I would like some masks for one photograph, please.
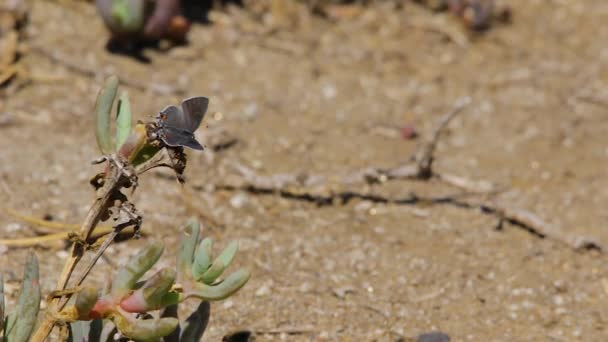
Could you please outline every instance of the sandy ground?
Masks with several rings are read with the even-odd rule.
[[[206,213],[205,233],[224,245],[237,238],[242,247],[234,267],[248,267],[254,276],[236,296],[212,306],[211,323],[204,340],[215,341],[235,329],[254,330],[258,341],[289,340],[391,341],[433,330],[445,331],[456,341],[608,341],[608,294],[602,282],[608,282],[605,256],[597,251],[576,251],[550,239],[543,239],[508,223],[497,231],[498,218],[454,205],[386,204],[358,199],[323,207],[305,200],[216,188],[235,175],[234,162],[254,168],[261,175],[296,173],[338,175],[368,166],[389,167],[408,159],[421,140],[403,140],[399,128],[412,123],[424,138],[459,97],[471,96],[475,102],[451,123],[437,150],[436,171],[487,181],[503,189],[496,199],[531,211],[576,235],[590,235],[608,244],[605,208],[608,198],[608,116],[608,49],[608,3],[600,0],[575,1],[513,0],[514,24],[496,27],[483,35],[467,37],[456,21],[409,4],[398,12],[385,5],[372,5],[359,17],[333,22],[312,16],[288,28],[271,30],[239,9],[228,13],[221,24],[193,26],[189,45],[166,52],[147,50],[148,64],[104,51],[107,34],[90,3],[34,2],[28,42],[34,48],[22,59],[34,75],[54,76],[55,81],[36,81],[0,95],[3,111],[13,113],[15,122],[0,128],[0,168],[2,205],[39,217],[49,215],[61,222],[79,223],[93,196],[87,180],[98,171],[88,162],[97,157],[91,109],[105,72],[147,87],[127,87],[138,119],[147,120],[164,106],[196,94],[210,97],[210,113],[197,136],[209,146],[221,133],[237,142],[224,150],[190,153],[186,189],[193,195],[186,204],[179,186],[167,171],[145,174],[133,200],[144,216],[143,239],[113,246],[90,280],[97,281],[152,239],[163,239],[168,247],[160,266],[172,264],[181,226],[189,216]],[[61,242],[28,249],[1,248],[0,271],[6,274],[9,302],[13,302],[25,255],[32,249],[40,257],[44,291],[51,290],[66,253]],[[408,195],[441,196],[461,191],[438,182],[392,181],[383,184],[352,187],[356,191],[394,198]],[[37,229],[5,215],[0,216],[0,237],[33,236]],[[98,73],[96,78],[68,67],[66,63]],[[60,57],[62,64],[50,59],[49,53]]]

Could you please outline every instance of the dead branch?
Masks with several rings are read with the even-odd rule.
[[[593,249],[600,251],[605,251],[605,245],[596,238],[589,236],[583,236],[574,234],[565,230],[561,227],[547,222],[535,214],[527,210],[520,208],[512,207],[499,203],[495,203],[491,205],[482,205],[481,208],[494,214],[500,218],[508,221],[523,228],[540,237],[550,239],[564,244],[576,250]]]
[[[465,97],[456,102],[450,111],[443,116],[433,131],[430,138],[420,146],[412,161],[406,162],[391,168],[369,167],[338,176],[329,177],[321,175],[310,175],[306,173],[286,174],[277,174],[270,176],[261,176],[242,164],[236,163],[231,164],[242,176],[244,180],[240,187],[246,186],[248,184],[255,188],[264,189],[271,189],[301,187],[316,187],[329,188],[336,185],[351,185],[359,183],[375,184],[385,182],[389,180],[408,179],[414,179],[427,180],[435,176],[440,180],[468,191],[490,191],[490,185],[483,186],[477,182],[454,176],[441,176],[433,171],[432,166],[437,145],[442,133],[449,123],[471,103],[471,97]]]
[[[548,223],[532,212],[522,209],[510,207],[487,200],[482,201],[481,204],[463,200],[464,198],[482,195],[486,196],[497,193],[488,181],[472,180],[458,176],[435,172],[432,167],[438,142],[444,129],[471,101],[470,97],[465,97],[457,102],[454,106],[440,121],[427,141],[420,146],[412,161],[388,169],[371,167],[338,176],[312,175],[304,172],[285,174],[276,174],[268,176],[260,175],[254,170],[240,163],[235,162],[231,163],[240,176],[227,183],[216,185],[216,190],[242,190],[257,194],[277,194],[285,198],[308,201],[321,205],[345,204],[354,199],[360,199],[378,203],[391,203],[399,205],[438,204],[455,206],[460,208],[478,210],[511,223],[539,237],[556,241],[576,250],[585,249],[592,249],[603,251],[605,247],[597,238],[576,235],[554,225]],[[421,197],[414,193],[400,198],[391,198],[379,195],[348,190],[348,187],[358,183],[367,184],[381,183],[400,179],[412,179],[424,181],[435,179],[465,191],[461,193],[439,197]]]
[[[136,175],[138,171],[134,169],[126,162],[115,156],[102,157],[100,161],[107,161],[105,172],[94,179],[97,190],[97,195],[72,245],[70,256],[66,261],[55,290],[60,291],[65,290],[75,269],[88,247],[89,242],[99,222],[111,218],[116,222],[110,235],[105,241],[85,270],[76,282],[79,285],[102,254],[120,231],[127,227],[133,227],[136,234],[141,222],[141,218],[136,212],[134,207],[121,192],[121,188],[135,187],[137,180]],[[62,298],[55,298],[50,302],[49,313],[35,332],[31,340],[39,342],[45,341],[57,322],[54,313],[60,312],[66,305],[71,296],[68,295]],[[155,161],[146,164],[147,170],[162,165],[164,160],[152,159]]]
[[[434,152],[441,136],[441,134],[450,121],[458,115],[467,106],[471,103],[471,97],[466,97],[459,100],[447,114],[443,116],[439,123],[434,130],[430,139],[424,144],[421,147],[417,152],[415,156],[415,160],[418,167],[417,173],[417,177],[423,179],[430,179],[433,175],[432,164],[434,160]]]

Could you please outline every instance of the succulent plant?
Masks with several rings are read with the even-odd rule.
[[[238,249],[238,243],[231,242],[214,260],[211,254],[212,241],[207,238],[198,243],[200,224],[195,220],[190,220],[185,229],[180,248],[177,264],[177,271],[172,268],[162,268],[142,282],[140,278],[156,264],[165,249],[160,241],[151,243],[119,269],[109,284],[103,289],[85,287],[78,293],[73,304],[65,308],[61,313],[62,321],[71,322],[72,340],[87,336],[93,340],[99,340],[103,329],[95,328],[103,320],[111,321],[118,332],[124,336],[136,340],[158,339],[175,332],[179,325],[176,306],[189,299],[196,299],[200,301],[199,306],[180,327],[177,341],[198,341],[202,335],[208,319],[208,301],[221,300],[235,293],[248,281],[250,275],[248,271],[241,269],[221,280],[217,280],[232,262]],[[144,319],[140,317],[153,317],[149,313],[163,309],[163,317]]]
[[[112,34],[113,38],[125,42],[135,42],[139,40],[156,40],[166,38],[171,40],[180,42],[185,40],[190,25],[188,20],[180,14],[180,0],[158,0],[154,1],[140,0],[96,0],[97,9],[105,24]]]
[[[106,79],[95,106],[97,143],[102,156],[96,163],[106,162],[105,169],[91,180],[98,194],[78,233],[55,290],[48,298],[46,313],[43,320],[37,324],[41,298],[37,258],[32,254],[26,264],[17,310],[6,317],[2,278],[0,274],[0,342],[23,342],[31,340],[38,342],[47,341],[54,327],[60,327],[59,339],[65,341],[111,341],[116,334],[135,341],[157,341],[165,336],[165,341],[199,341],[208,323],[210,307],[209,302],[227,298],[239,290],[250,278],[249,272],[242,269],[224,277],[223,273],[232,262],[238,250],[238,243],[232,242],[215,258],[212,254],[213,241],[209,238],[199,241],[200,223],[192,218],[185,227],[176,267],[163,267],[150,276],[142,279],[156,264],[165,249],[162,242],[151,242],[110,277],[106,285],[101,288],[82,285],[93,266],[121,230],[129,226],[138,231],[143,219],[121,189],[137,185],[138,175],[154,167],[167,166],[180,175],[187,163],[182,145],[166,145],[158,137],[158,121],[134,124],[127,92],[121,93],[116,106],[116,117],[112,115],[119,84],[118,78],[113,76]],[[90,238],[98,222],[114,219],[113,229],[97,249],[78,279],[71,279],[75,266],[90,249],[81,247],[95,243]],[[177,306],[188,300],[198,301],[197,309],[185,320],[179,323]],[[197,97],[204,100],[200,110],[206,110],[207,98]],[[204,111],[198,114],[200,124]],[[168,153],[158,154],[162,149]]]
[[[3,281],[0,275],[0,332],[2,337],[0,341],[7,342],[24,342],[28,341],[36,322],[40,306],[41,292],[39,282],[38,262],[35,255],[31,254],[29,257],[24,269],[24,275],[18,303],[16,311],[5,317],[5,308],[3,290]]]
[[[111,76],[106,79],[104,84],[98,95],[95,107],[96,121],[96,137],[99,150],[102,154],[107,155],[115,153],[119,156],[130,162],[134,167],[142,163],[154,156],[160,150],[160,146],[156,146],[149,144],[145,124],[139,123],[133,126],[132,120],[133,116],[130,102],[127,91],[123,91],[120,95],[116,109],[115,126],[115,135],[112,134],[112,111],[118,91],[119,81],[116,76]]]
[[[80,290],[72,303],[60,312],[61,321],[70,322],[70,337],[72,341],[107,341],[108,337],[104,337],[104,332],[116,330],[121,335],[137,341],[155,340],[167,336],[166,341],[199,341],[203,334],[209,319],[209,301],[221,300],[237,292],[248,280],[250,276],[248,271],[241,269],[221,280],[217,280],[231,263],[239,246],[233,241],[214,259],[211,254],[211,239],[204,239],[199,243],[199,223],[192,219],[186,227],[183,236],[177,263],[177,271],[172,268],[162,268],[145,280],[141,281],[141,277],[154,266],[163,253],[164,247],[161,242],[153,242],[143,249],[118,270],[111,281],[102,289],[91,287],[85,287]],[[28,341],[37,320],[41,297],[38,274],[38,261],[32,253],[26,265],[17,310],[6,317],[3,292],[3,283],[0,275],[0,333],[0,342],[23,342]],[[189,299],[196,299],[200,301],[197,308],[187,319],[180,323],[177,317],[177,305]],[[155,318],[149,313],[163,309],[161,317]]]

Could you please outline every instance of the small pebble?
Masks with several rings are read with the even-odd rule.
[[[239,193],[231,197],[230,202],[231,206],[236,209],[239,209],[246,205],[249,199],[247,195],[243,193]]]
[[[323,96],[327,99],[332,99],[336,97],[337,93],[335,86],[331,85],[325,85],[322,89]]]
[[[255,295],[259,297],[268,295],[270,292],[270,287],[267,285],[262,285],[255,293]]]

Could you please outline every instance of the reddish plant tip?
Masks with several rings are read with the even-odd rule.
[[[137,291],[132,294],[120,302],[120,307],[127,312],[137,313],[141,313],[146,311],[146,304],[145,300],[142,295],[141,291]]]
[[[90,313],[89,314],[90,318],[94,319],[98,319],[106,317],[109,312],[112,311],[113,307],[114,307],[114,303],[106,298],[100,298],[95,304]]]

